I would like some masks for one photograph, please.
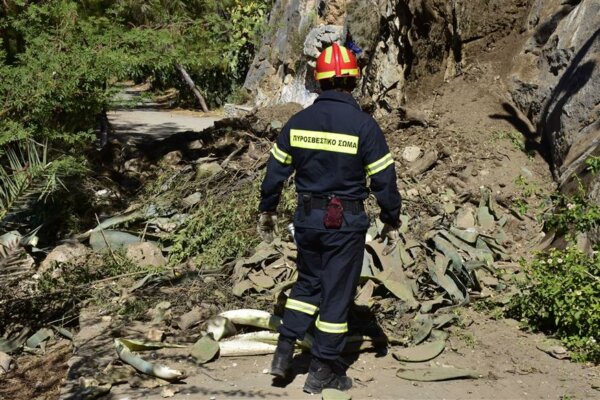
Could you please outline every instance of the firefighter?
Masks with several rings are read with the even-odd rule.
[[[311,106],[293,116],[282,129],[272,149],[261,191],[258,230],[263,240],[269,242],[273,240],[277,219],[276,208],[279,202],[283,184],[294,171],[298,203],[294,218],[295,238],[298,249],[298,278],[286,303],[276,352],[272,361],[271,374],[282,379],[288,375],[291,366],[295,341],[303,339],[308,330],[314,322],[314,341],[311,351],[312,357],[303,391],[315,394],[326,388],[349,390],[353,381],[336,367],[336,362],[345,344],[348,311],[355,293],[362,265],[366,233],[370,222],[362,204],[368,196],[367,177],[370,177],[370,190],[375,196],[381,209],[380,218],[384,225],[380,237],[388,241],[388,247],[397,242],[401,199],[397,188],[394,163],[383,133],[373,118],[361,111],[351,94],[360,75],[356,57],[346,48],[335,43],[319,54],[314,75],[321,88],[321,93]]]

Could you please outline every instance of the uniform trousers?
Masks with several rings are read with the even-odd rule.
[[[295,228],[295,238],[298,249],[298,278],[292,289],[286,304],[282,324],[279,328],[279,332],[282,336],[293,339],[303,339],[308,329],[314,324],[314,340],[311,352],[313,356],[327,360],[337,359],[344,347],[348,325],[347,321],[348,311],[354,297],[362,266],[366,232],[362,231],[356,232],[302,228]]]

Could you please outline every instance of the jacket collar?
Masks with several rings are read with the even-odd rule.
[[[315,103],[322,101],[336,101],[345,103],[350,105],[354,107],[360,111],[360,107],[356,101],[350,93],[343,92],[336,90],[328,90],[321,93],[315,101]]]

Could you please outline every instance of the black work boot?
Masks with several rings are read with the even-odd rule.
[[[308,393],[313,394],[317,394],[321,393],[323,389],[330,388],[342,391],[349,390],[352,386],[352,379],[346,376],[336,374],[332,369],[332,362],[328,360],[323,360],[313,357],[309,368],[309,372],[303,390]]]
[[[294,348],[295,340],[290,338],[284,337],[280,335],[274,355],[271,366],[270,374],[277,377],[282,378],[286,377],[290,369],[292,363]]]

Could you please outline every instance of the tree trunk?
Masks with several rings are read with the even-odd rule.
[[[210,112],[203,97],[193,81],[187,72],[180,64],[176,63],[175,66],[178,71],[187,84],[188,85],[199,102],[203,111],[206,112]]]

